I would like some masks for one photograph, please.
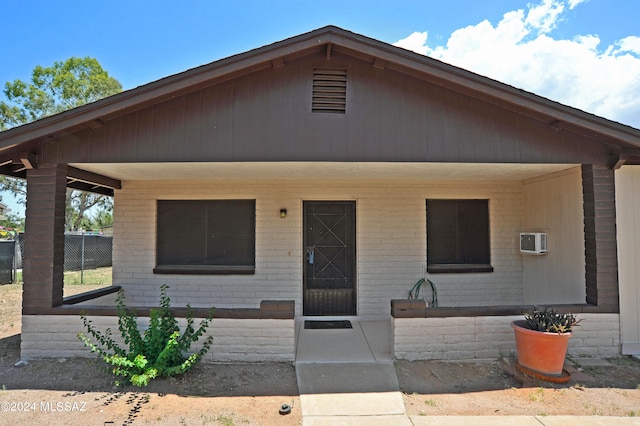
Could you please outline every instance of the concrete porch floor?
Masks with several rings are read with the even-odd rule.
[[[296,325],[296,364],[313,363],[389,363],[393,361],[392,349],[391,320],[363,320],[348,318],[354,328],[348,329],[304,329],[304,320],[330,320],[322,317],[301,318]]]

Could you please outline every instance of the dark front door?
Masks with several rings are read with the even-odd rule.
[[[355,241],[355,201],[306,201],[303,206],[304,216],[304,255],[303,314],[308,316],[321,315],[356,315],[355,269],[355,256],[356,252]]]

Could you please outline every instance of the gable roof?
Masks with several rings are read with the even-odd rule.
[[[394,70],[492,104],[496,104],[547,124],[556,129],[565,129],[575,133],[596,138],[619,149],[640,148],[640,130],[565,105],[428,57],[332,26],[328,26],[313,31],[188,70],[80,107],[21,126],[0,133],[0,156],[10,151],[27,149],[31,144],[72,132],[84,127],[96,127],[110,119],[144,107],[224,81],[260,70],[279,67],[294,59],[323,51],[329,57],[336,51],[371,63],[376,68]]]

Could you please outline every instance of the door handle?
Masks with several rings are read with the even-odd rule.
[[[306,248],[307,260],[310,265],[314,264],[314,259],[315,255],[314,251],[315,251],[314,247],[308,247]]]

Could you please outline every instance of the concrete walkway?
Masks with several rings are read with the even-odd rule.
[[[316,364],[296,365],[296,370],[302,410],[304,426],[313,425],[360,424],[378,424],[371,421],[387,424],[410,425],[399,388],[394,366],[388,363],[349,363],[347,364]]]
[[[353,329],[305,329],[302,321],[299,326],[297,335],[296,371],[303,418],[303,426],[330,425],[411,425],[405,409],[397,378],[393,364],[390,325],[389,321],[352,321]]]
[[[506,426],[510,425],[527,426],[617,426],[640,425],[640,418],[626,417],[573,416],[410,416],[411,425],[418,426],[486,426]]]
[[[406,426],[456,426],[460,425],[479,426],[491,425],[558,426],[595,426],[640,425],[640,418],[627,417],[569,416],[429,416],[407,415],[393,363],[390,322],[385,321],[352,321],[353,329],[322,330],[305,330],[301,321],[297,330],[296,371],[301,404],[303,426]]]

